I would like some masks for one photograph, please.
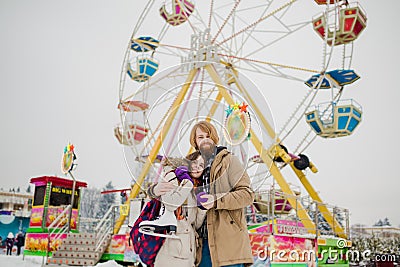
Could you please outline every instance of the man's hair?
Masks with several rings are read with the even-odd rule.
[[[193,127],[190,134],[190,144],[197,150],[199,150],[199,148],[196,143],[196,130],[199,128],[203,131],[209,134],[211,140],[213,140],[214,144],[217,145],[219,141],[219,137],[216,129],[212,124],[206,121],[201,121],[197,123],[193,126]]]

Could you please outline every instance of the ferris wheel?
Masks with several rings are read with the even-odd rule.
[[[217,127],[222,145],[226,146],[242,160],[251,175],[253,189],[259,189],[264,185],[267,177],[272,176],[284,193],[294,194],[279,169],[290,166],[298,177],[303,176],[306,168],[316,171],[315,167],[303,152],[319,136],[323,138],[334,138],[350,135],[361,121],[362,109],[353,99],[342,100],[344,86],[357,80],[359,76],[351,67],[354,42],[366,26],[366,14],[359,5],[337,0],[290,0],[286,2],[273,0],[254,0],[250,1],[232,0],[205,1],[183,0],[161,1],[151,0],[145,3],[135,26],[127,47],[121,71],[118,108],[120,112],[121,122],[114,129],[115,138],[125,147],[126,160],[134,181],[130,197],[134,199],[146,182],[152,182],[160,171],[160,160],[166,156],[184,156],[190,152],[188,132],[198,120],[210,120]],[[304,95],[287,120],[275,123],[268,102],[268,96],[275,89],[268,86],[278,79],[288,86],[297,86],[304,90]],[[307,183],[307,190],[319,200],[315,190]],[[307,46],[297,46],[297,42],[306,40]],[[299,216],[305,219],[308,215],[303,213]]]

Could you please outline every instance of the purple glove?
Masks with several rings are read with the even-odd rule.
[[[175,174],[178,180],[181,182],[185,179],[186,179],[193,183],[193,181],[191,177],[189,176],[189,172],[187,167],[185,166],[180,166],[174,170]]]
[[[202,203],[208,202],[206,201],[209,199],[205,198],[202,198],[203,195],[208,194],[205,192],[201,192],[196,195],[197,205],[200,209],[204,210],[208,210],[204,207],[203,207]]]

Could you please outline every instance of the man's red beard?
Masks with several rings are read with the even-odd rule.
[[[202,142],[199,148],[201,155],[207,159],[211,157],[214,153],[215,147],[214,143],[210,142]]]

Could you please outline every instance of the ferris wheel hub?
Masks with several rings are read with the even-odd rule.
[[[205,31],[194,34],[191,35],[191,42],[190,51],[187,57],[183,57],[181,60],[184,70],[189,70],[193,68],[201,68],[213,62],[216,63],[220,62],[220,57],[218,54],[218,46],[211,44],[210,34],[210,30],[208,27]]]

